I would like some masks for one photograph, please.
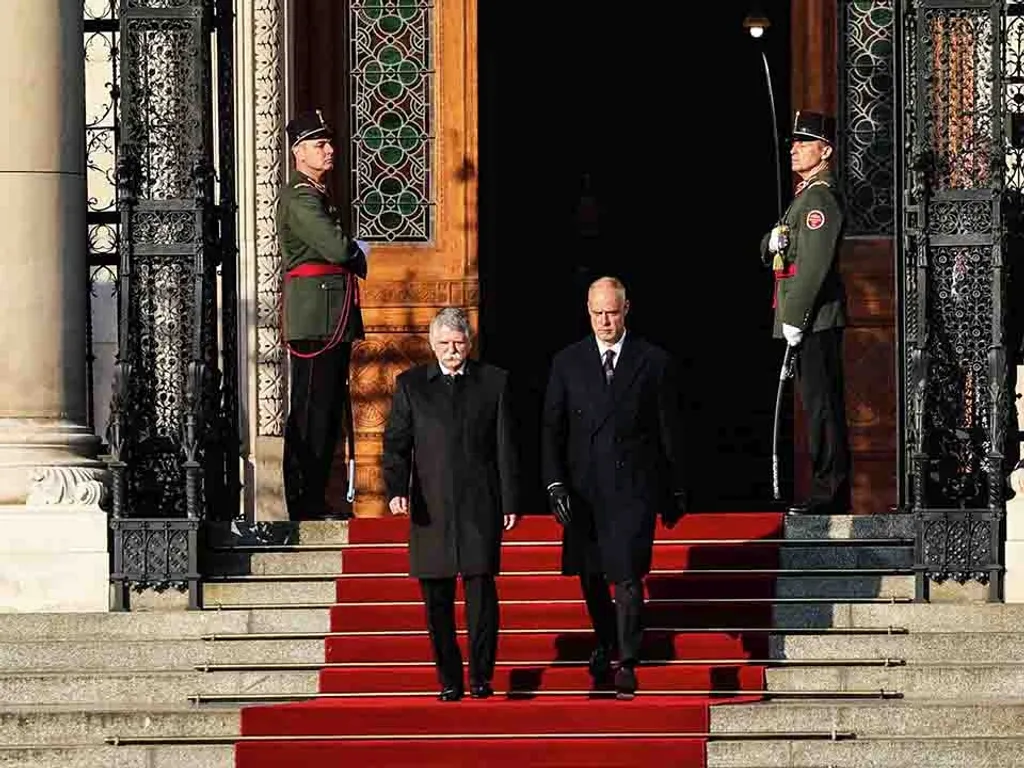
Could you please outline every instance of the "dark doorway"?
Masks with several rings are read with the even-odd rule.
[[[771,430],[782,343],[771,340],[771,275],[759,260],[759,240],[776,220],[776,177],[768,95],[759,47],[741,28],[746,7],[731,3],[701,4],[691,20],[662,18],[658,13],[582,2],[560,2],[558,16],[524,12],[517,3],[479,3],[481,356],[512,371],[526,460],[527,511],[545,509],[538,464],[539,416],[550,358],[557,349],[589,332],[585,309],[586,286],[592,278],[611,272],[625,280],[632,305],[628,327],[675,354],[685,377],[693,503],[701,510],[764,510],[771,500]],[[789,126],[789,0],[762,3],[773,24],[766,41],[781,131]]]

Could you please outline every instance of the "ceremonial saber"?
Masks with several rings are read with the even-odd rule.
[[[351,394],[351,381],[346,383],[345,412],[345,423],[348,460],[347,475],[347,488],[346,499],[349,504],[353,504],[356,496],[355,465],[355,449],[354,416]]]
[[[778,441],[780,428],[781,406],[786,380],[792,377],[796,356],[795,347],[787,343],[779,375],[779,380],[775,405],[772,441],[772,464],[773,498],[777,501],[781,499],[779,475],[779,460]]]

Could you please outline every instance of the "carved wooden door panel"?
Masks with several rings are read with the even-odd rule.
[[[478,313],[477,222],[476,0],[348,0],[295,0],[293,50],[293,110],[323,108],[339,133],[338,148],[345,156],[335,169],[332,187],[349,217],[349,229],[372,244],[368,276],[361,297],[367,335],[353,350],[352,381],[356,434],[356,515],[375,516],[387,512],[380,468],[381,443],[395,377],[411,365],[432,358],[426,336],[429,321],[442,305],[466,307],[475,325]],[[331,497],[344,497],[344,463],[337,461]]]

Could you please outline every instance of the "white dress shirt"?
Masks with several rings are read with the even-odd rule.
[[[626,334],[625,330],[622,335],[615,344],[610,345],[595,336],[599,352],[602,365],[604,364],[605,355],[608,349],[614,350],[614,356],[612,362],[612,369],[616,367],[621,356],[621,351]]]

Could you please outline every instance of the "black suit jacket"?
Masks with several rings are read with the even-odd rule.
[[[399,375],[384,436],[383,469],[388,498],[410,496],[410,574],[424,579],[461,575],[496,574],[499,570],[504,514],[519,514],[519,463],[513,434],[508,395],[508,375],[503,369],[469,360],[464,373],[450,382],[441,373],[437,362],[417,366]]]
[[[571,489],[574,512],[572,523],[564,530],[563,573],[600,572],[614,581],[645,575],[650,567],[656,516],[673,511],[673,493],[685,489],[679,383],[673,362],[664,350],[627,332],[610,388],[605,382],[596,340],[592,335],[564,349],[553,360],[545,398],[543,422],[542,469],[546,484],[563,482]]]

